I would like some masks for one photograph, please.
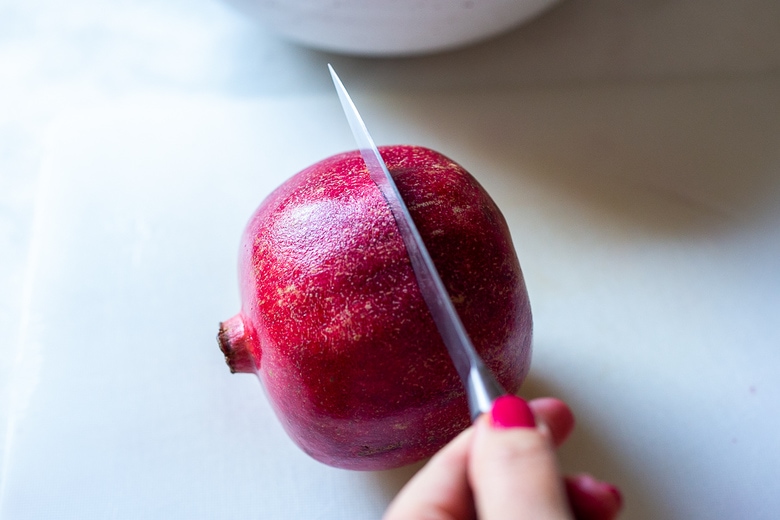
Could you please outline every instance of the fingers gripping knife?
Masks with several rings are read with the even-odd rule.
[[[328,66],[343,109],[371,178],[381,191],[389,206],[397,224],[411,262],[422,295],[466,390],[472,422],[482,413],[490,411],[493,401],[506,393],[477,353],[454,307],[435,266],[387,167],[354,104],[333,68]]]

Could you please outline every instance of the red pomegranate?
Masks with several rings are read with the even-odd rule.
[[[405,465],[430,456],[470,423],[464,390],[420,293],[406,250],[386,201],[370,178],[358,151],[332,156],[298,173],[271,194],[254,213],[243,236],[239,264],[242,312],[221,324],[218,339],[232,372],[257,373],[281,422],[292,439],[313,458],[332,466],[361,470],[381,470]],[[412,146],[392,146],[380,149],[475,347],[505,388],[516,393],[528,371],[531,357],[531,314],[526,288],[505,220],[491,198],[470,174],[450,159],[430,149]]]

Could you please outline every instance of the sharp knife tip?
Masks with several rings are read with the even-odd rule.
[[[341,83],[340,79],[335,70],[329,62],[327,66],[331,76],[334,82],[336,82]]]

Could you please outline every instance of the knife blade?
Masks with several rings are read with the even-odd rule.
[[[422,295],[457,371],[465,387],[472,421],[482,413],[490,411],[493,401],[506,393],[479,356],[461,321],[409,211],[391,175],[355,105],[333,67],[327,64],[344,112],[370,176],[386,200],[398,227],[409,257]]]

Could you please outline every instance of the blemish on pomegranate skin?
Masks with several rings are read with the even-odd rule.
[[[401,447],[401,443],[400,442],[389,445],[378,447],[362,446],[358,452],[358,456],[362,457],[366,457],[374,455],[380,454],[399,449]]]

